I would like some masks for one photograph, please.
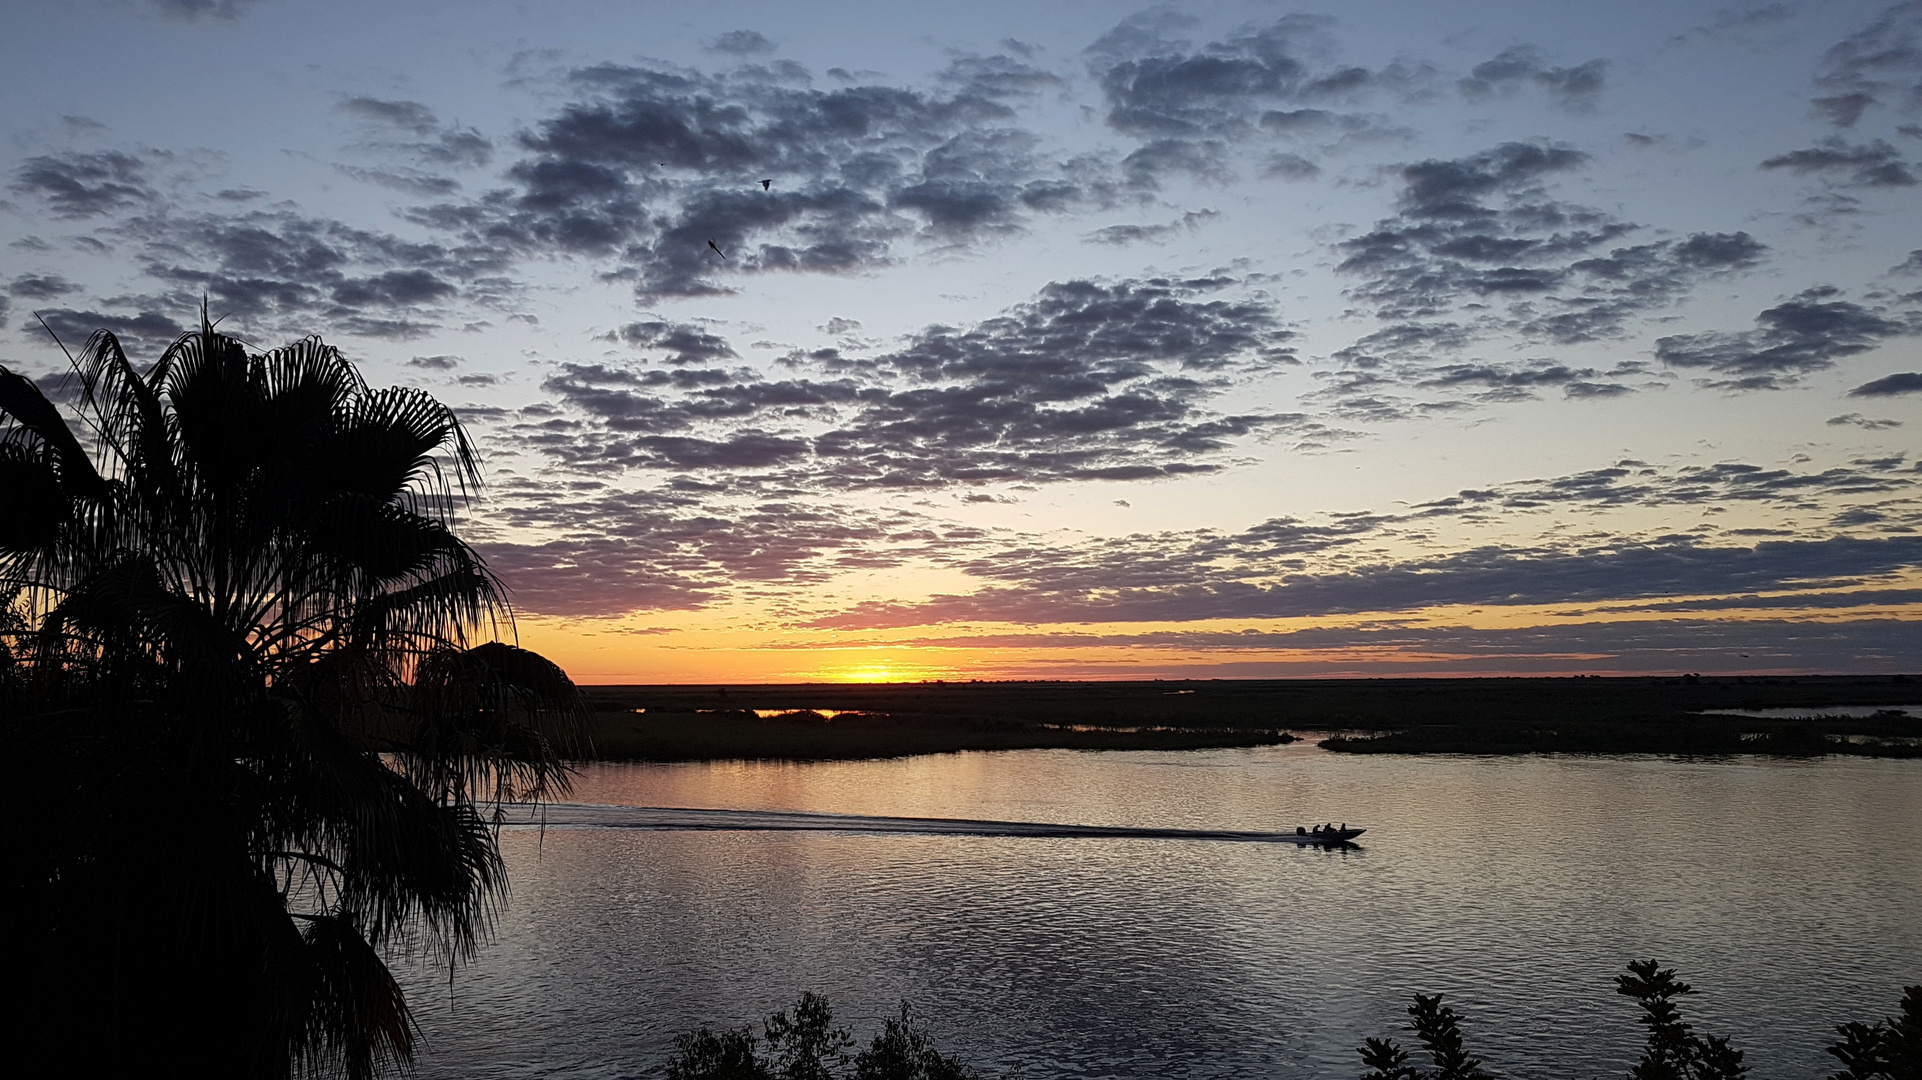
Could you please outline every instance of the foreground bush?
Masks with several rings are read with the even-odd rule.
[[[848,1052],[855,1044],[850,1028],[834,1026],[831,1006],[825,997],[808,991],[790,1011],[781,1011],[768,1018],[758,1039],[748,1026],[716,1032],[706,1027],[675,1037],[676,1056],[667,1069],[668,1080],[871,1080],[979,1080],[976,1070],[936,1051],[904,1001],[897,1016],[888,1019],[866,1048],[850,1056]]]
[[[1677,1000],[1697,991],[1652,959],[1628,964],[1629,974],[1616,977],[1617,993],[1635,999],[1646,1035],[1642,1056],[1628,1074],[1628,1080],[1740,1080],[1748,1074],[1743,1052],[1732,1047],[1727,1037],[1697,1034],[1682,1018]],[[1392,1039],[1367,1038],[1358,1052],[1367,1071],[1361,1080],[1493,1080],[1466,1051],[1458,1014],[1441,1004],[1442,997],[1416,994],[1410,1010],[1411,1028],[1433,1064],[1426,1071],[1410,1063],[1410,1054]],[[1901,1016],[1869,1025],[1854,1021],[1835,1028],[1843,1038],[1825,1049],[1846,1066],[1828,1080],[1922,1080],[1922,985],[1905,987]]]
[[[1900,1005],[1901,1015],[1870,1025],[1854,1021],[1835,1028],[1843,1039],[1827,1047],[1827,1052],[1843,1063],[1845,1070],[1831,1075],[1830,1080],[1871,1080],[1876,1077],[1897,1080],[1922,1080],[1922,985],[1906,986]]]

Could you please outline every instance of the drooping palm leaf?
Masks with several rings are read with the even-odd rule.
[[[13,743],[47,760],[39,793],[62,823],[27,849],[13,898],[43,911],[43,967],[78,961],[97,969],[93,981],[52,975],[42,1014],[51,1028],[172,968],[181,992],[151,1007],[141,1038],[207,1056],[213,1071],[369,1075],[410,1058],[414,1028],[383,954],[417,949],[448,963],[470,955],[506,889],[487,804],[565,792],[581,707],[565,673],[531,652],[471,639],[512,625],[502,587],[477,553],[454,534],[455,512],[479,486],[477,455],[453,412],[418,389],[371,390],[340,352],[313,337],[258,355],[205,323],[140,372],[110,333],[96,333],[74,362],[87,445],[32,382],[0,367],[0,476],[10,511],[0,530],[0,595],[21,598],[0,706]],[[141,934],[138,898],[163,914],[164,940]]]

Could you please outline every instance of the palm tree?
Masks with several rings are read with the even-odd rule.
[[[567,676],[541,656],[481,637],[512,627],[502,585],[451,526],[479,479],[475,452],[451,410],[417,389],[370,389],[347,359],[315,337],[259,355],[206,323],[179,338],[142,374],[110,333],[96,333],[73,361],[80,435],[34,383],[0,366],[0,702],[17,801],[34,815],[14,832],[6,889],[17,921],[12,981],[32,994],[12,1042],[64,1054],[75,1072],[151,1070],[154,1062],[188,1061],[208,1076],[369,1075],[411,1060],[416,1029],[387,959],[404,953],[451,965],[470,956],[507,888],[495,835],[504,802],[564,793],[579,704]]]

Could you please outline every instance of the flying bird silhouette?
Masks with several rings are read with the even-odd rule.
[[[771,190],[772,179],[762,179],[760,183],[764,190]]]
[[[713,240],[709,239],[706,243],[709,248],[722,258],[726,258],[725,254],[718,247]]]

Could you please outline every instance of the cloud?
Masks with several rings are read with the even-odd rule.
[[[1018,231],[1033,213],[1054,213],[1096,198],[1102,181],[1083,165],[1043,160],[1036,137],[1017,126],[1011,103],[1053,77],[1017,58],[958,57],[927,90],[868,83],[820,91],[799,70],[748,68],[723,76],[676,68],[603,65],[573,71],[563,86],[571,98],[517,139],[526,156],[507,169],[511,186],[470,201],[415,208],[413,220],[524,254],[575,254],[611,258],[643,298],[706,295],[730,291],[723,278],[756,272],[848,273],[887,264],[897,243],[913,238],[940,245],[965,245]]]
[[[777,44],[760,33],[750,30],[736,30],[721,34],[704,44],[710,52],[741,56],[765,55],[775,51]]]
[[[1631,317],[1673,303],[1703,276],[1750,268],[1766,248],[1746,233],[1696,233],[1684,239],[1601,249],[1636,228],[1599,211],[1554,200],[1546,195],[1545,180],[1586,164],[1586,154],[1554,144],[1509,143],[1461,159],[1420,161],[1400,168],[1403,185],[1400,212],[1369,232],[1338,243],[1339,271],[1361,279],[1348,295],[1373,306],[1378,317],[1395,320],[1446,314],[1461,303],[1527,305],[1528,312],[1510,326],[1526,335],[1566,343],[1620,335]]]
[[[437,355],[415,356],[404,362],[409,366],[432,371],[451,371],[465,361],[458,355]]]
[[[183,22],[197,22],[203,19],[218,21],[235,21],[259,0],[147,0],[164,19]]]
[[[156,202],[160,196],[152,187],[146,162],[133,155],[116,151],[81,153],[72,151],[29,158],[16,170],[12,190],[44,199],[57,217],[75,219],[97,217]]]
[[[456,299],[494,300],[514,289],[501,275],[500,252],[480,247],[459,248],[410,240],[277,208],[224,215],[174,213],[135,217],[118,229],[141,244],[140,265],[150,277],[175,290],[168,302],[189,306],[205,291],[223,313],[232,313],[242,324],[272,333],[311,333],[315,322],[325,322],[333,332],[396,339],[414,338],[432,329],[447,306]]]
[[[1318,59],[1332,51],[1331,18],[1293,14],[1198,46],[1181,35],[1192,21],[1162,10],[1130,17],[1097,39],[1084,54],[1106,100],[1108,126],[1143,143],[1124,163],[1134,182],[1151,187],[1163,173],[1184,172],[1209,179],[1227,176],[1229,147],[1264,133],[1287,136],[1357,135],[1381,130],[1376,119],[1356,112],[1336,112],[1324,106],[1343,106],[1382,93],[1407,98],[1433,78],[1429,70],[1397,63],[1378,70],[1322,64]]]
[[[1605,371],[1536,360],[1520,364],[1458,359],[1457,354],[1485,335],[1564,345],[1622,337],[1642,318],[1680,302],[1702,281],[1753,268],[1768,249],[1746,232],[1701,233],[1625,246],[1618,242],[1638,227],[1597,210],[1552,198],[1548,182],[1586,166],[1587,154],[1553,143],[1505,143],[1469,156],[1407,163],[1395,171],[1401,182],[1397,213],[1364,233],[1337,242],[1337,271],[1357,281],[1346,292],[1384,325],[1332,354],[1339,365],[1313,397],[1334,402],[1338,416],[1386,421],[1464,404],[1453,397],[1410,405],[1397,389],[1446,390],[1479,384],[1475,403],[1530,397],[1534,386],[1560,385],[1566,396],[1593,399],[1631,392],[1622,380],[1647,376],[1644,365],[1627,361]]]
[[[1203,573],[1195,576],[1195,550],[1151,560],[1147,566],[1085,560],[1051,564],[1030,562],[996,573],[979,561],[967,564],[971,572],[994,579],[1023,578],[1018,585],[992,585],[970,594],[938,596],[922,603],[866,605],[814,620],[817,628],[874,629],[985,621],[1042,624],[1070,622],[1178,622],[1232,618],[1278,618],[1408,612],[1443,606],[1523,606],[1614,601],[1627,598],[1775,591],[1805,583],[1852,582],[1922,567],[1922,537],[1763,542],[1750,547],[1703,545],[1686,539],[1655,543],[1623,543],[1577,550],[1519,549],[1490,546],[1441,555],[1380,562],[1342,571],[1285,573],[1268,580]]]
[[[57,274],[23,274],[15,278],[7,288],[7,292],[14,297],[33,300],[55,299],[80,290],[80,286]]]
[[[421,135],[431,134],[438,127],[438,120],[432,110],[418,102],[399,100],[384,100],[366,96],[354,96],[346,99],[339,106],[342,111],[369,121]]]
[[[700,606],[749,595],[780,619],[828,628],[856,629],[972,622],[1182,621],[1407,612],[1440,605],[1608,604],[1634,611],[1855,606],[1906,602],[1883,589],[1851,601],[1840,597],[1922,564],[1913,500],[1922,472],[1901,455],[1804,472],[1731,462],[1663,468],[1632,460],[1574,474],[1497,485],[1381,514],[1367,512],[1274,518],[1240,531],[1194,529],[1062,541],[1062,536],[983,531],[901,511],[837,503],[812,482],[754,484],[730,466],[703,475],[684,472],[648,491],[613,491],[593,468],[538,481],[513,479],[494,493],[500,510],[483,545],[527,611],[578,616]],[[1573,515],[1629,507],[1717,507],[1735,501],[1819,512],[1836,528],[1881,536],[1779,535],[1759,539],[1609,535],[1597,529],[1528,542],[1486,541],[1472,551],[1425,552],[1438,529],[1490,538],[1536,519],[1561,524]],[[868,605],[822,612],[798,592],[849,571],[913,564],[939,566],[972,578],[980,587],[919,603]],[[754,438],[782,438],[751,419],[685,449],[656,441],[635,452],[693,461],[705,452],[730,463],[751,458]],[[632,389],[696,373],[609,370],[578,380]],[[548,409],[559,438],[575,439],[584,427]],[[655,420],[642,409],[629,429],[655,439]],[[975,489],[964,502],[1009,502],[1009,497]],[[1764,593],[1795,591],[1776,604]]]
[[[1734,378],[1712,384],[1731,390],[1778,389],[1810,373],[1832,367],[1838,359],[1866,352],[1888,338],[1912,335],[1922,331],[1914,318],[1892,318],[1886,313],[1837,298],[1832,286],[1807,290],[1788,301],[1759,313],[1755,330],[1736,332],[1711,332],[1660,337],[1656,343],[1656,357],[1665,364],[1685,368],[1701,368]]]
[[[1905,187],[1917,184],[1916,177],[1892,145],[1879,139],[1863,144],[1851,144],[1839,138],[1828,140],[1816,147],[1788,152],[1762,161],[1762,167],[1786,169],[1801,175],[1815,174],[1828,175],[1846,173],[1845,185],[1860,187]]]
[[[1867,418],[1858,413],[1849,413],[1830,418],[1825,423],[1830,426],[1857,426],[1871,431],[1888,429],[1903,426],[1900,421],[1885,419],[1875,419]],[[1915,389],[1922,389],[1922,375],[1916,375]]]
[[[1125,669],[1141,677],[1167,672],[1184,677],[1242,678],[1431,673],[1701,672],[1905,670],[1904,661],[1922,647],[1922,621],[1886,618],[1761,618],[1747,617],[1575,621],[1561,618],[1546,625],[1493,628],[1387,620],[1305,629],[1160,630],[1135,633],[1055,631],[950,634],[885,640],[890,646],[969,650],[981,654],[1003,649],[1070,654],[1062,663],[1097,672],[1101,660],[1072,657],[1078,650],[1177,650],[1189,655],[1161,670],[1145,657],[1127,657]],[[1914,604],[1915,598],[1897,590],[1868,594],[1831,594],[1853,606]],[[1779,606],[1794,609],[1799,597],[1789,595]],[[1710,602],[1686,611],[1721,611]]]
[[[1911,393],[1922,392],[1922,373],[1912,372],[1903,372],[1889,375],[1857,387],[1850,391],[1850,396],[1867,397],[1893,396]]]
[[[785,609],[777,591],[812,586],[851,569],[880,569],[975,543],[978,530],[941,524],[909,512],[826,505],[787,498],[768,498],[734,506],[718,505],[711,492],[698,490],[610,491],[594,480],[510,481],[490,489],[498,529],[545,538],[534,542],[485,539],[478,546],[511,591],[517,610],[547,615],[599,618],[639,611],[693,610],[743,591],[756,593],[774,613]]]
[[[1591,108],[1605,86],[1607,60],[1594,59],[1572,67],[1552,67],[1547,64],[1542,50],[1529,44],[1510,48],[1472,69],[1470,76],[1459,81],[1458,89],[1469,100],[1481,100],[1531,85],[1539,88],[1565,107],[1581,110]]]
[[[411,166],[367,168],[337,164],[335,168],[352,177],[424,196],[444,196],[459,188],[459,183],[420,167],[453,168],[476,168],[488,165],[493,159],[494,143],[475,128],[442,124],[433,110],[420,102],[353,96],[342,100],[338,108],[361,121],[375,136],[355,145],[355,150],[408,160]]]
[[[42,309],[37,313],[69,349],[75,349],[95,331],[104,329],[114,333],[132,353],[156,353],[186,332],[186,327],[163,314],[147,311],[130,315],[64,308]],[[31,319],[20,324],[22,330],[42,332],[38,319]]]
[[[1153,225],[1127,224],[1108,226],[1096,230],[1085,237],[1086,241],[1121,246],[1144,242],[1161,242],[1186,232],[1192,232],[1203,223],[1220,215],[1217,210],[1205,209],[1200,211],[1189,211],[1174,221]]]
[[[1907,114],[1922,108],[1922,3],[1911,1],[1891,6],[1867,26],[1830,48],[1824,57],[1816,81],[1822,95],[1812,100],[1815,109],[1835,126],[1854,127],[1871,107],[1883,107]]]
[[[1320,429],[1296,414],[1216,413],[1207,406],[1227,388],[1230,373],[1294,363],[1288,332],[1264,299],[1218,296],[1233,281],[1148,279],[1113,282],[1072,281],[1048,285],[1031,300],[971,327],[929,326],[892,352],[854,359],[831,348],[797,360],[829,377],[771,380],[696,365],[734,355],[723,339],[696,328],[662,322],[634,324],[618,333],[639,345],[672,351],[673,372],[602,364],[564,364],[543,386],[591,424],[549,437],[530,427],[522,436],[576,467],[705,470],[800,470],[783,481],[849,488],[890,488],[1081,479],[1138,479],[1215,471],[1213,457],[1241,439],[1267,432],[1311,433]]]
[[[403,168],[368,168],[335,163],[334,169],[353,179],[423,197],[451,195],[461,189],[461,184],[451,178],[415,169]]]
[[[606,336],[608,340],[618,340],[637,347],[660,350],[669,354],[667,362],[678,365],[711,364],[730,359],[738,359],[738,355],[724,338],[691,324],[656,321],[637,321],[624,326]]]

